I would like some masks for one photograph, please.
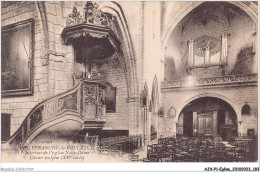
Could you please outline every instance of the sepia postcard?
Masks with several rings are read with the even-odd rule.
[[[193,166],[184,167],[191,170],[197,164],[203,163],[204,167],[196,166],[202,171],[259,171],[258,158],[258,1],[1,1],[1,162],[6,164],[19,162],[28,163],[36,162],[47,163],[97,163],[138,163],[171,164],[171,170],[181,164],[193,162]],[[14,170],[6,166],[0,169],[6,171],[34,171],[22,167]],[[232,162],[233,166],[223,166],[223,162]]]

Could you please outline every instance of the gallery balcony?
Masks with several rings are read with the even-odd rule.
[[[255,85],[257,84],[258,79],[258,75],[256,74],[240,74],[236,75],[229,75],[220,77],[216,77],[202,78],[197,80],[192,77],[192,75],[188,76],[187,78],[183,80],[173,81],[163,81],[162,84],[162,90],[175,89],[197,89],[226,87],[246,86]]]

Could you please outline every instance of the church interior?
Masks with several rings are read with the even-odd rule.
[[[38,143],[71,144],[90,145],[92,153],[122,161],[133,162],[254,162],[258,160],[258,20],[258,2],[254,1],[161,1],[157,2],[141,1],[130,2],[124,1],[76,1],[72,2],[66,1],[2,1],[1,6],[1,48],[1,143],[2,151],[22,154],[24,148]]]

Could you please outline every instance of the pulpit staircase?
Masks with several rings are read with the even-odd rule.
[[[54,96],[43,101],[38,104],[30,111],[18,129],[6,143],[2,144],[2,149],[12,149],[21,147],[29,144],[36,140],[39,142],[43,141],[46,142],[65,142],[63,141],[72,142],[79,141],[81,137],[92,136],[90,137],[96,136],[103,127],[105,123],[105,85],[100,82],[82,80],[70,90]]]

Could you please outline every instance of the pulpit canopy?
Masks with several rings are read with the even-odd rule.
[[[66,45],[72,44],[75,49],[77,53],[77,60],[79,61],[83,60],[84,62],[86,57],[90,58],[101,59],[101,60],[112,55],[116,51],[120,51],[120,42],[118,38],[119,31],[117,22],[116,17],[108,13],[105,13],[100,10],[97,3],[93,3],[88,1],[84,9],[83,16],[78,11],[76,7],[73,8],[73,12],[68,16],[66,22],[66,26],[63,30],[61,35],[63,40]]]

